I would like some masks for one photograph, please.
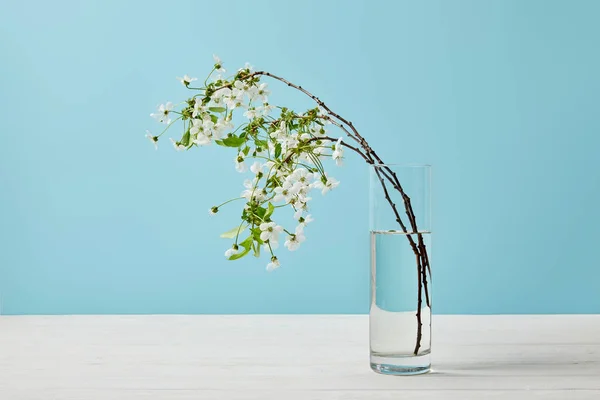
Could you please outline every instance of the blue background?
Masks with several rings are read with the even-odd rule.
[[[600,313],[600,267],[598,259],[600,180],[598,169],[599,145],[600,1],[226,1],[55,1],[4,2],[0,16],[0,141],[0,290],[3,314],[118,313],[362,313],[368,311],[368,172],[360,159],[349,160],[344,168],[331,171],[342,183],[338,190],[314,201],[315,222],[307,229],[308,240],[296,254],[281,253],[282,267],[276,273],[265,273],[266,258],[227,262],[222,254],[230,244],[217,236],[234,226],[239,209],[235,206],[209,218],[207,208],[239,193],[242,179],[233,169],[233,154],[222,148],[205,148],[180,154],[164,141],[157,153],[144,136],[146,128],[156,132],[160,127],[148,117],[158,103],[182,100],[187,92],[174,78],[186,73],[203,77],[211,66],[213,52],[221,56],[231,71],[247,62],[295,81],[322,97],[338,112],[350,118],[388,162],[426,162],[434,165],[433,244],[436,313]],[[305,98],[273,82],[271,101],[301,109],[310,105]]]

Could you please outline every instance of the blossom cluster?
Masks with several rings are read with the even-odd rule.
[[[233,165],[237,172],[252,175],[243,182],[244,189],[239,196],[209,209],[210,214],[215,214],[225,205],[237,200],[244,201],[240,225],[220,236],[234,241],[231,246],[224,254],[230,260],[240,259],[252,251],[258,257],[262,249],[270,254],[269,271],[280,267],[280,262],[275,254],[283,235],[284,245],[289,251],[296,251],[306,239],[305,228],[313,220],[309,206],[314,191],[319,191],[324,195],[339,185],[339,181],[326,172],[323,162],[329,159],[339,166],[343,164],[344,152],[342,138],[334,139],[327,135],[327,127],[331,120],[327,111],[317,107],[310,109],[303,113],[297,113],[285,107],[275,106],[269,103],[270,90],[248,64],[229,78],[224,78],[225,69],[220,59],[214,55],[214,67],[200,88],[191,86],[199,79],[185,75],[178,80],[187,88],[194,91],[194,95],[180,104],[177,110],[171,101],[160,105],[152,117],[167,126],[160,134],[154,135],[148,132],[146,136],[157,148],[159,139],[175,122],[182,122],[184,132],[178,140],[170,138],[175,149],[179,151],[213,144],[234,149]],[[292,208],[295,228],[288,230],[274,220],[274,213],[281,208]],[[241,238],[247,230],[247,237]]]

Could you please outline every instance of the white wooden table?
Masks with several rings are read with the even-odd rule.
[[[422,399],[460,400],[477,399],[554,399],[559,400],[600,399],[600,316],[434,316],[433,357],[434,371],[426,375],[410,377],[393,377],[374,374],[368,366],[368,316],[296,316],[0,316],[0,400],[7,400],[98,400],[149,399],[161,400],[198,399],[279,399],[283,400]]]

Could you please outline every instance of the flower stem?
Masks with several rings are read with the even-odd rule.
[[[222,207],[224,205],[234,201],[244,199],[244,197],[240,197],[232,199],[231,199],[220,204],[215,207],[219,208]]]
[[[167,126],[160,134],[156,135],[156,137],[160,137],[161,136],[177,121],[183,117],[179,117],[169,123]]]

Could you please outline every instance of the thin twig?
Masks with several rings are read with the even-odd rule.
[[[384,192],[384,196],[390,205],[396,217],[396,220],[404,231],[415,254],[417,266],[418,288],[418,301],[416,313],[417,323],[417,338],[414,353],[416,356],[421,345],[422,335],[422,320],[421,316],[422,310],[422,285],[423,287],[422,273],[425,269],[421,262],[421,255],[410,233],[407,233],[406,227],[403,223],[397,210],[396,205],[392,200],[390,196],[385,182],[381,175],[378,167],[375,167],[375,171],[378,176]]]
[[[422,334],[422,319],[421,315],[422,307],[422,280],[421,269],[420,264],[419,257],[417,254],[417,265],[419,266],[417,271],[418,283],[418,296],[416,316],[417,320],[417,335],[416,342],[413,354],[416,356],[421,346]]]

